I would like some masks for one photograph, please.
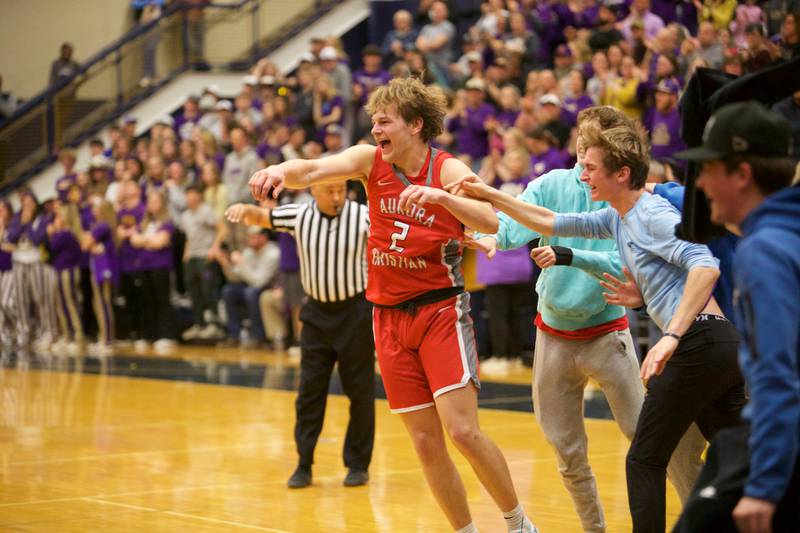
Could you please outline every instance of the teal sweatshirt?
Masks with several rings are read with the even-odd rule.
[[[499,249],[512,249],[524,246],[533,239],[540,238],[540,246],[563,246],[573,249],[573,266],[554,266],[543,270],[538,279],[536,289],[539,296],[538,310],[544,323],[555,329],[570,331],[596,326],[622,317],[626,313],[622,307],[607,304],[603,296],[604,289],[598,283],[605,271],[619,278],[623,277],[620,258],[614,241],[610,239],[589,239],[578,237],[554,237],[542,236],[501,212],[498,216],[499,228],[495,236]],[[554,170],[532,181],[518,198],[526,203],[538,205],[559,213],[575,213],[595,211],[608,207],[608,202],[592,202],[589,187],[579,180],[583,167],[577,165],[569,170]]]

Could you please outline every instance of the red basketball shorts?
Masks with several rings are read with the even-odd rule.
[[[390,408],[393,413],[402,413],[423,409],[434,405],[434,399],[449,391],[466,386],[471,379],[479,389],[478,359],[472,321],[469,315],[469,294],[463,293],[458,296],[418,307],[413,313],[398,309],[377,307],[373,308],[373,327],[378,361]]]

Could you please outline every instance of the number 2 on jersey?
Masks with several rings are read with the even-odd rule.
[[[392,241],[389,250],[395,251],[401,254],[406,248],[397,245],[398,241],[404,240],[407,238],[410,227],[410,225],[399,221],[394,221],[394,225],[401,230],[398,232],[392,233],[391,237]]]

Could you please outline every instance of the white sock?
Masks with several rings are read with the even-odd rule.
[[[517,531],[521,530],[525,517],[525,513],[520,503],[515,508],[509,511],[503,513],[504,518],[509,532]]]
[[[469,524],[458,530],[454,533],[479,533],[479,532],[477,528],[472,521]]]

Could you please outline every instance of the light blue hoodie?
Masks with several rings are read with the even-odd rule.
[[[589,239],[581,237],[552,237],[542,236],[501,212],[499,216],[499,230],[494,236],[500,249],[511,249],[520,247],[539,237],[541,246],[560,246],[572,248],[573,254],[572,266],[554,266],[543,270],[538,280],[536,288],[539,298],[538,310],[544,323],[554,329],[573,331],[606,323],[624,316],[626,311],[621,307],[607,304],[603,296],[604,289],[597,283],[605,271],[617,277],[622,277],[621,261],[613,239]],[[574,213],[596,211],[608,207],[607,202],[592,202],[589,187],[579,180],[584,167],[577,165],[571,169],[554,170],[529,183],[525,191],[517,197],[526,203],[538,205],[559,213]]]

